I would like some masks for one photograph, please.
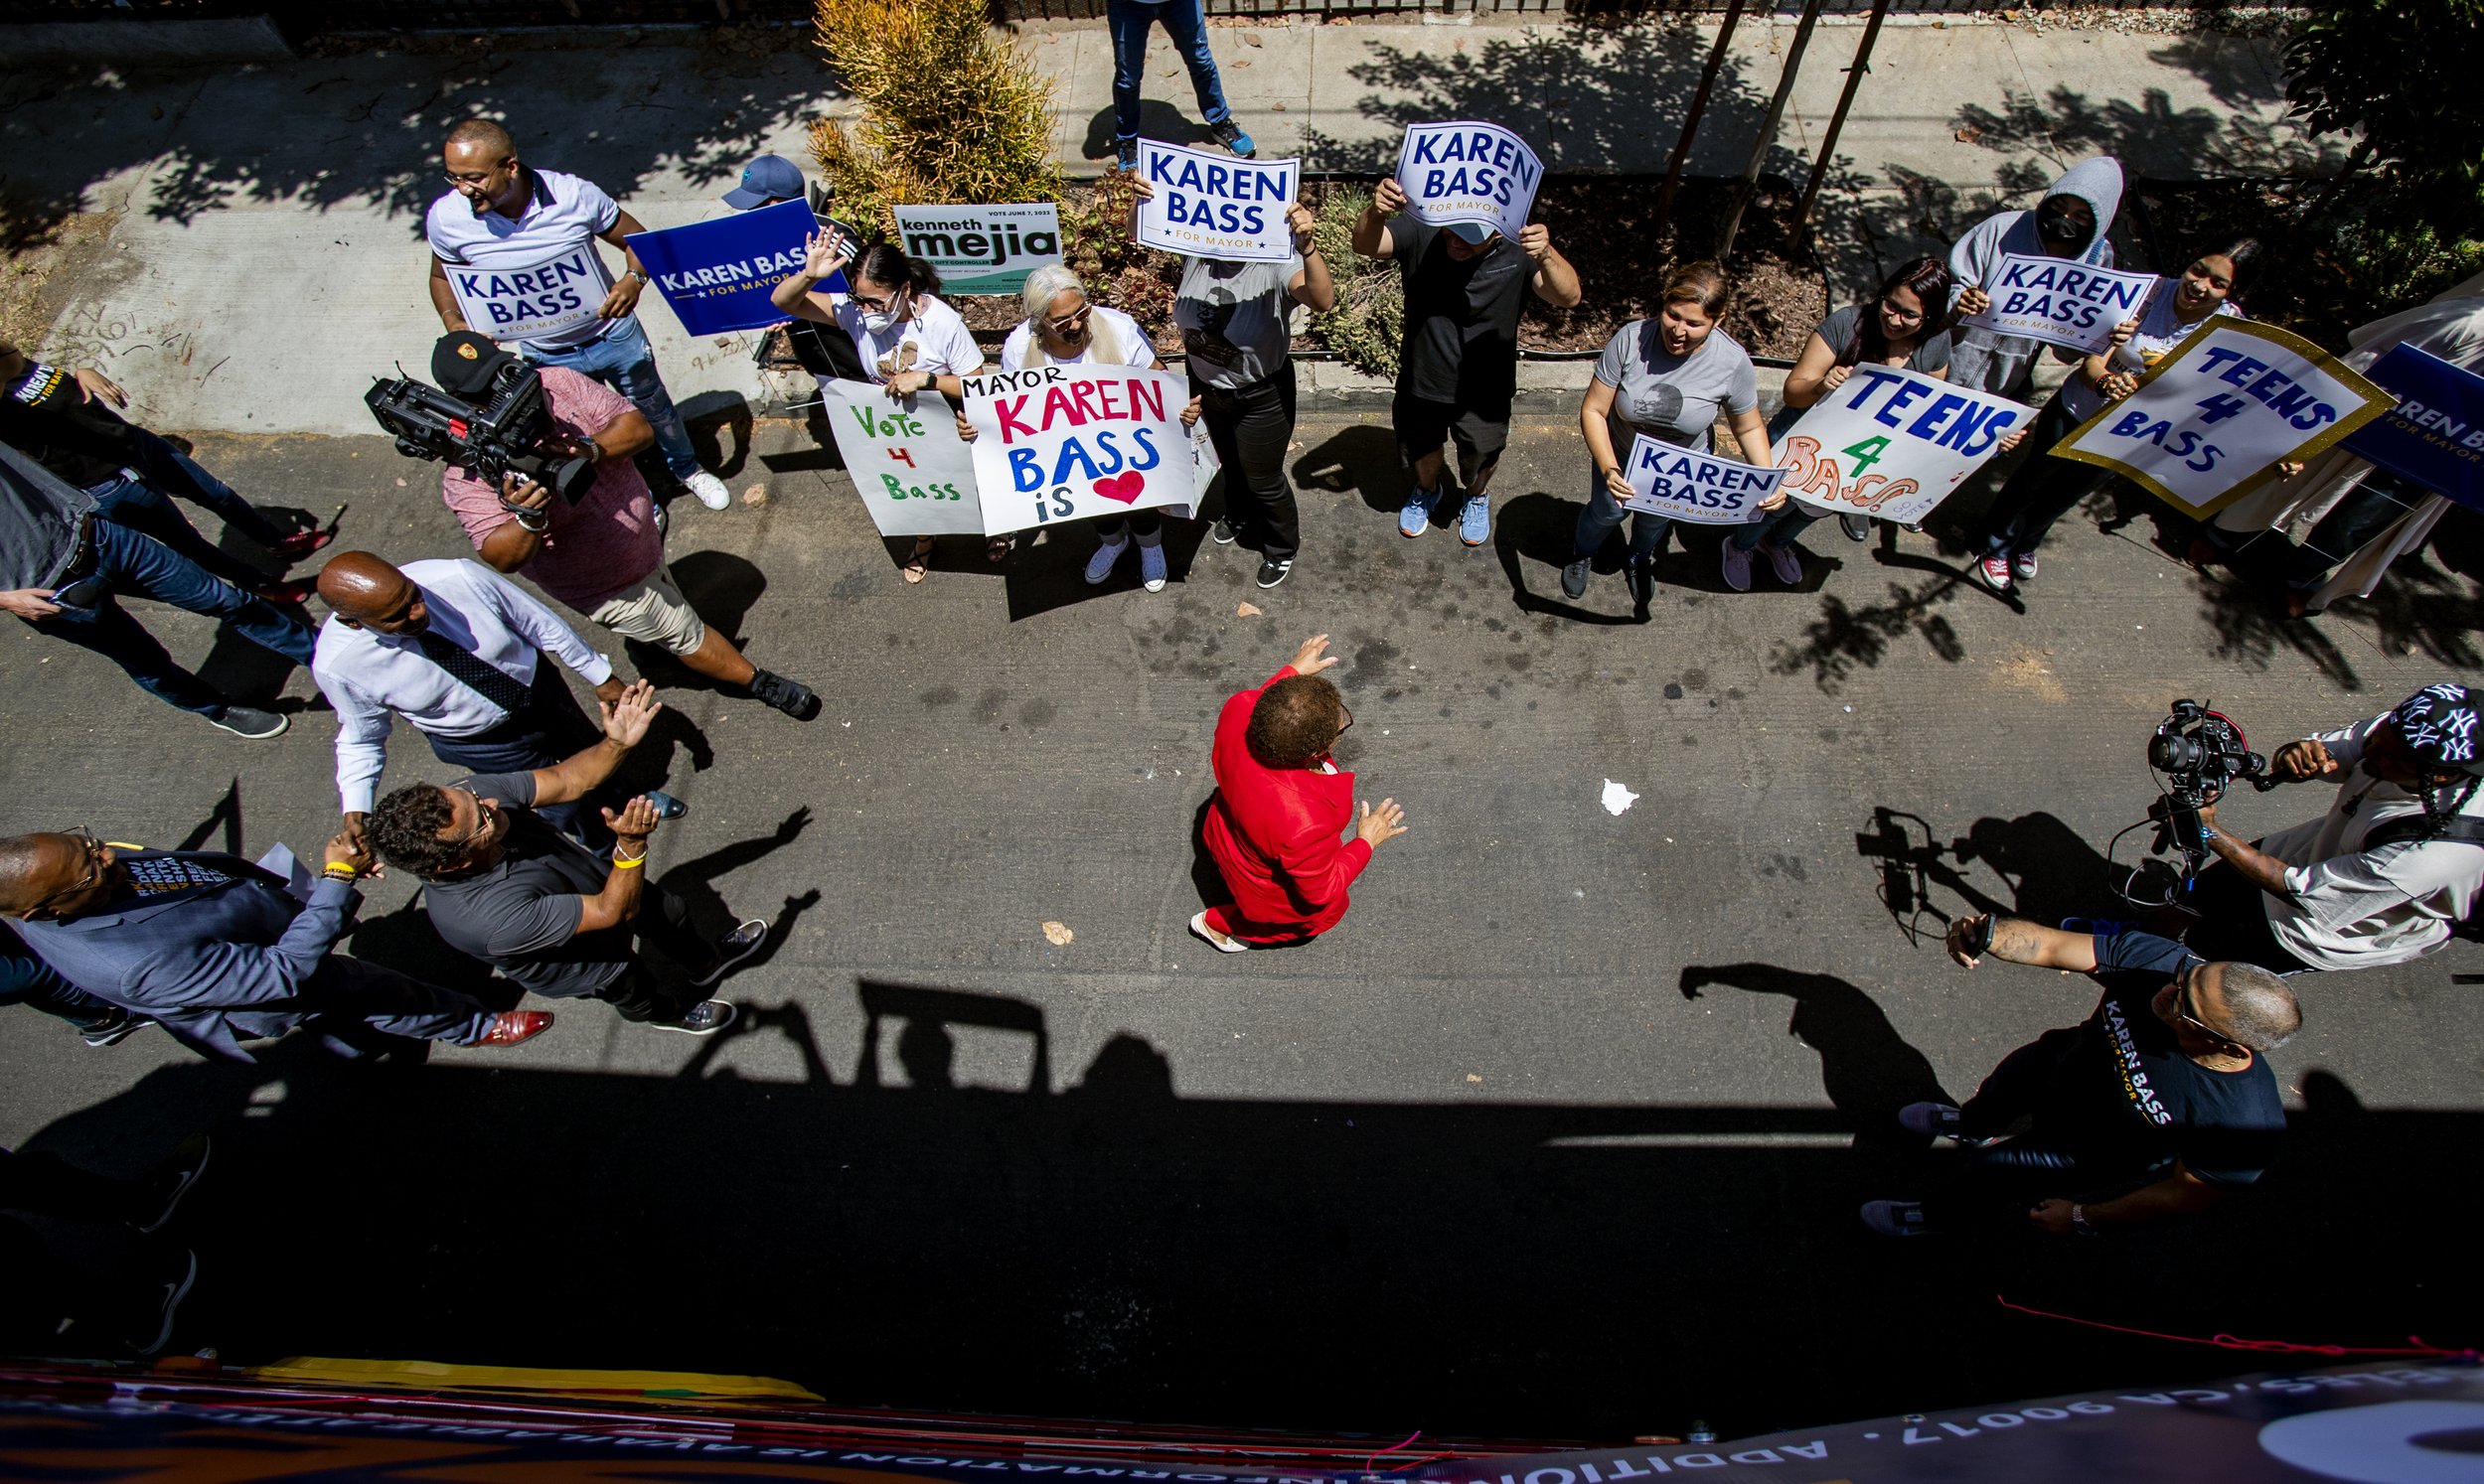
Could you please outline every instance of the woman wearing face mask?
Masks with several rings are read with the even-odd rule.
[[[2106,351],[2086,357],[2035,419],[2025,439],[2027,456],[1968,534],[1969,552],[1980,552],[1974,575],[1997,593],[2038,575],[2037,551],[2053,523],[2107,477],[2088,464],[2048,456],[2052,448],[2110,401],[2128,394],[2146,369],[2216,314],[2241,315],[2229,299],[2259,254],[2259,242],[2250,239],[2199,257],[2178,277],[2161,277],[2136,316],[2116,326]]]
[[[1588,502],[1577,522],[1573,554],[1561,573],[1564,592],[1573,599],[1584,596],[1595,554],[1625,518],[1621,502],[1632,494],[1623,468],[1636,434],[1704,452],[1710,449],[1719,408],[1724,409],[1746,462],[1764,467],[1772,463],[1770,435],[1757,409],[1756,373],[1746,349],[1716,326],[1730,298],[1730,281],[1717,263],[1696,262],[1676,270],[1661,292],[1659,315],[1626,324],[1606,346],[1580,408],[1581,429],[1593,463]],[[1633,512],[1625,579],[1634,602],[1642,607],[1652,598],[1654,565],[1672,521],[1668,517]]]
[[[1144,331],[1128,314],[1090,301],[1078,276],[1062,265],[1048,265],[1029,272],[1021,296],[1026,318],[1004,342],[1000,369],[1010,371],[1032,370],[1048,365],[1111,365],[1165,370]],[[1143,585],[1150,593],[1162,591],[1167,579],[1160,510],[1150,508],[1110,521],[1101,531],[1102,542],[1083,570],[1090,585],[1101,585],[1134,542],[1138,548]],[[1194,395],[1180,414],[1183,427],[1192,427],[1200,416],[1201,401]]]
[[[1988,288],[1997,282],[2008,255],[2048,256],[2107,269],[2114,265],[2114,251],[2107,237],[2123,188],[2122,168],[2112,157],[2096,157],[2074,166],[2055,183],[2034,211],[1999,212],[1968,230],[1952,247],[1948,262],[1954,282],[1953,318],[1963,319],[1989,308]],[[2006,396],[2021,394],[2042,342],[1970,327],[1954,336],[1949,378],[1958,385]],[[2057,349],[2056,358],[2066,363],[2078,359],[2078,352]]]
[[[942,280],[930,265],[887,243],[873,245],[850,261],[850,245],[837,232],[823,231],[809,239],[804,270],[778,284],[771,301],[787,315],[843,330],[852,340],[867,375],[900,402],[933,390],[955,403],[963,398],[962,378],[982,371],[983,356],[959,314],[936,296]],[[907,583],[920,583],[927,574],[935,546],[934,537],[921,535],[901,570]],[[815,284],[850,265],[850,293],[814,293]],[[1008,552],[1007,538],[997,538],[989,554],[996,562]]]
[[[1778,448],[1804,412],[1844,384],[1858,364],[1900,367],[1937,379],[1946,377],[1950,347],[1945,311],[1951,279],[1941,260],[1924,256],[1903,264],[1884,282],[1874,303],[1840,308],[1817,326],[1784,384],[1784,408],[1769,425],[1770,448]],[[1759,521],[1736,529],[1723,544],[1723,576],[1735,591],[1749,590],[1752,552],[1764,551],[1778,577],[1788,585],[1799,584],[1803,575],[1795,539],[1826,513],[1787,498]],[[1839,518],[1846,534],[1857,541],[1869,539],[1870,518],[1846,513]]]

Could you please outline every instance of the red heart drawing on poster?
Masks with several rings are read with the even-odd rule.
[[[1136,470],[1127,470],[1119,475],[1095,481],[1092,487],[1094,493],[1102,498],[1127,505],[1131,504],[1143,493],[1145,486],[1144,476]]]

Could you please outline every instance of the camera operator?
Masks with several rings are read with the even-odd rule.
[[[2247,844],[2216,821],[2214,805],[2201,808],[2203,843],[2220,858],[2196,880],[2184,904],[2200,918],[2184,937],[2196,953],[2259,965],[2279,972],[2356,969],[2410,961],[2441,948],[2484,895],[2484,762],[2478,759],[2480,700],[2463,685],[2443,682],[2418,691],[2393,710],[2352,726],[2286,744],[2274,753],[2272,775],[2283,782],[2336,778],[2338,794],[2326,816]]]
[[[486,563],[501,572],[524,574],[550,595],[620,636],[667,649],[692,670],[805,721],[817,716],[820,701],[807,686],[752,665],[691,607],[667,569],[652,498],[631,457],[654,441],[650,422],[621,395],[573,371],[550,366],[539,371],[549,424],[563,452],[593,459],[593,476],[573,505],[532,480],[509,474],[498,491],[455,464],[443,472],[442,495]],[[441,389],[478,407],[488,406],[503,374],[516,369],[517,359],[484,336],[465,330],[444,336],[435,346],[432,374]]]

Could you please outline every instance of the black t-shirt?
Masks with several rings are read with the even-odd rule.
[[[2132,931],[2096,939],[2096,979],[2105,992],[2066,1059],[2050,1107],[2037,1115],[2041,1133],[2104,1172],[2164,1179],[2177,1159],[2197,1178],[2221,1186],[2251,1185],[2272,1161],[2286,1122],[2274,1078],[2263,1056],[2237,1072],[2208,1070],[2180,1051],[2174,1029],[2154,1013],[2150,1003],[2184,966],[2202,962],[2179,943]]]
[[[513,980],[547,998],[593,995],[616,981],[637,959],[634,936],[628,925],[580,934],[580,897],[601,894],[609,864],[535,815],[533,775],[522,773],[470,777],[448,785],[500,803],[511,820],[501,860],[474,876],[425,883],[422,896],[435,930],[454,948],[488,962]]]
[[[70,371],[33,363],[24,374],[0,388],[0,438],[71,484],[85,490],[115,477],[122,468],[139,462],[138,431],[98,398],[86,396]]]
[[[1464,262],[1450,256],[1446,228],[1425,225],[1402,214],[1388,221],[1393,256],[1403,276],[1405,311],[1398,390],[1404,394],[1491,414],[1505,414],[1514,394],[1518,321],[1533,274],[1533,264],[1516,242],[1503,236]]]

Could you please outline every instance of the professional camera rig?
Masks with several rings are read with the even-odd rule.
[[[2147,861],[2133,869],[2119,894],[2135,905],[2158,908],[2178,899],[2210,859],[2199,810],[2218,802],[2232,783],[2246,779],[2263,793],[2281,782],[2267,775],[2267,759],[2250,749],[2242,727],[2204,701],[2176,699],[2148,742],[2147,757],[2151,770],[2159,776],[2160,802],[2149,810],[2149,818],[2158,826],[2150,850],[2155,856],[2179,851],[2183,864],[2177,876],[2159,893],[2144,896],[2137,890],[2139,879],[2149,868]]]
[[[593,478],[593,460],[574,453],[552,433],[539,370],[513,357],[495,375],[487,401],[479,407],[427,384],[407,378],[376,380],[365,401],[382,427],[394,436],[396,449],[409,457],[451,463],[498,490],[510,474],[538,483],[574,505],[585,497]]]

